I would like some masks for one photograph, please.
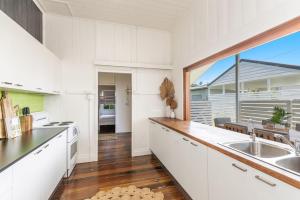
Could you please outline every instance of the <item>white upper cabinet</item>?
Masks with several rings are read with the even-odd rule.
[[[128,25],[105,22],[99,21],[96,25],[96,64],[111,63],[118,65],[124,65],[130,67],[165,66],[169,66],[171,63],[171,37],[169,32],[153,29],[139,27]]]
[[[110,61],[114,60],[114,52],[115,40],[114,36],[115,30],[115,25],[112,23],[99,22],[98,24],[97,22],[96,33],[97,31],[96,46],[96,55],[97,59],[105,61]]]
[[[97,34],[96,43],[96,54],[97,60],[105,61],[109,61],[122,62],[130,63],[135,61],[136,53],[136,44],[135,40],[136,30],[135,26],[117,24],[105,22],[98,22],[96,30]]]
[[[116,61],[127,62],[134,62],[136,59],[136,39],[135,41],[136,33],[136,29],[134,26],[124,25],[118,25],[116,26],[115,27],[115,39],[114,54],[114,58]]]
[[[167,65],[171,63],[170,53],[171,51],[171,40],[169,32],[152,29],[139,27],[137,29],[137,62],[139,63],[165,65]]]
[[[61,63],[59,59],[44,46],[41,44],[20,26],[0,10],[0,23],[3,28],[0,32],[0,52],[1,56],[0,65],[0,87],[5,88],[17,89],[43,93],[55,93],[59,88],[56,72],[60,71]]]

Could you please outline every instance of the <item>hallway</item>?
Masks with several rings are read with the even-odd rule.
[[[163,192],[165,196],[165,200],[176,200],[184,199],[184,197],[174,184],[170,177],[161,166],[158,160],[152,156],[144,156],[131,158],[131,133],[118,134],[117,140],[99,141],[99,161],[95,162],[80,164],[77,165],[73,173],[69,179],[64,181],[53,196],[52,200],[82,200],[91,197],[100,190],[107,190],[117,186],[124,186],[135,185],[140,188],[147,187],[154,190]]]

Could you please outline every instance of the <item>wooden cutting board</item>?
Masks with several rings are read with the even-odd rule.
[[[2,115],[3,113],[2,112],[2,108],[1,107],[3,106],[0,106],[0,139],[7,138],[7,136],[5,130],[4,120]]]
[[[15,113],[13,108],[12,101],[7,95],[6,97],[2,97],[1,102],[2,111],[2,115],[4,119],[9,118],[11,118],[16,117],[16,113]]]
[[[18,136],[22,134],[21,129],[19,117],[17,117],[16,113],[13,107],[12,101],[7,94],[7,92],[3,92],[2,95],[1,102],[2,114],[4,121],[5,133],[7,138],[13,138]]]

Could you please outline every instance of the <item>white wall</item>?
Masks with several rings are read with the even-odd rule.
[[[82,162],[97,160],[97,118],[97,79],[100,66],[94,66],[96,51],[96,33],[98,21],[79,18],[73,18],[51,15],[45,16],[45,43],[48,48],[61,58],[63,78],[62,85],[64,94],[59,97],[46,97],[45,104],[46,110],[52,114],[56,119],[67,120],[73,120],[78,122],[81,132],[79,138],[79,161]],[[133,74],[133,95],[132,100],[133,110],[132,117],[132,153],[134,156],[139,155],[144,155],[149,153],[148,132],[148,122],[147,118],[153,116],[163,116],[165,107],[159,97],[159,86],[165,76],[170,77],[170,70],[132,68],[126,67],[114,67],[110,66],[104,67],[107,73],[116,69],[120,72],[124,71],[128,71]],[[98,53],[101,45],[97,47]]]
[[[116,116],[116,133],[132,132],[131,131],[131,122],[132,124],[131,116],[132,104],[131,99],[131,93],[127,94],[127,89],[131,89],[131,75],[129,74],[115,74],[116,80],[116,102],[115,106]]]
[[[182,87],[182,68],[219,51],[225,49],[246,39],[251,37],[293,18],[298,16],[300,12],[300,0],[236,0],[194,0],[191,8],[177,23],[173,31],[173,65],[178,67],[172,72],[180,108],[177,109],[177,116],[182,116],[183,112],[182,103],[183,88]]]

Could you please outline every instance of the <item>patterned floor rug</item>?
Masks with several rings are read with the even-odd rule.
[[[108,191],[100,191],[94,196],[89,199],[84,199],[87,200],[162,200],[165,198],[164,197],[163,193],[159,192],[156,193],[151,191],[149,188],[146,188],[140,189],[135,186],[130,186],[128,187],[116,187]]]

